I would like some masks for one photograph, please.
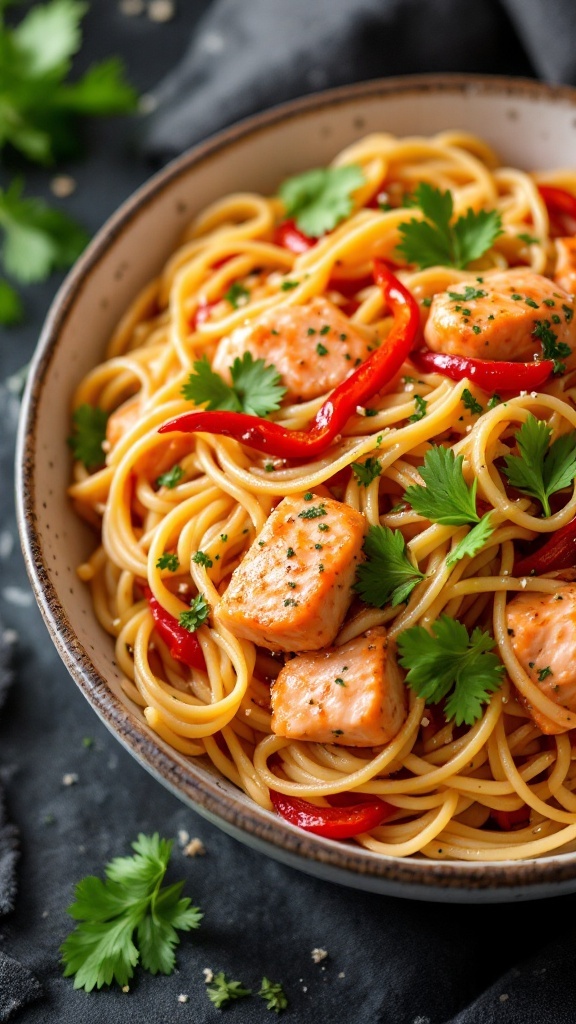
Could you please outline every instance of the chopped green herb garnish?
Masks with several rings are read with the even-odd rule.
[[[202,565],[206,568],[211,568],[213,565],[213,561],[207,554],[202,551],[198,550],[192,557],[192,561],[196,564]]]
[[[178,485],[184,476],[184,470],[181,465],[176,464],[168,471],[157,478],[156,482],[159,487],[163,486],[169,489],[172,489]]]
[[[68,443],[76,459],[82,462],[86,469],[93,470],[102,466],[105,461],[105,454],[102,446],[106,438],[106,428],[108,420],[108,414],[101,408],[87,404],[82,404],[74,412],[72,418],[72,433],[68,439]]]
[[[158,559],[155,566],[160,569],[166,569],[172,572],[176,572],[180,565],[179,560],[177,555],[173,553],[164,552]]]
[[[236,357],[230,369],[232,384],[230,385],[218,374],[214,372],[205,356],[193,363],[194,373],[190,374],[182,389],[183,396],[198,405],[206,404],[207,410],[226,410],[247,413],[254,416],[263,417],[278,409],[286,391],[276,367],[266,364],[263,359],[253,359],[251,352],[245,352],[241,358]]]
[[[190,632],[194,632],[207,620],[210,611],[210,607],[203,594],[198,593],[191,603],[189,610],[180,613],[178,621],[181,626]]]
[[[465,388],[462,392],[462,402],[466,409],[475,414],[481,414],[483,411],[483,407],[476,399],[469,389]]]
[[[369,457],[362,463],[353,462],[351,465],[352,470],[359,484],[363,486],[368,487],[381,473],[382,468],[379,458]]]
[[[389,603],[395,606],[406,601],[414,588],[425,576],[410,560],[404,538],[399,530],[393,531],[387,527],[376,525],[369,528],[365,539],[363,549],[367,559],[358,566],[353,588],[368,605],[380,608]]]
[[[402,241],[398,248],[407,261],[423,269],[438,265],[445,265],[463,269],[471,262],[479,258],[491,247],[495,240],[503,231],[500,214],[496,211],[476,211],[469,209],[452,224],[453,200],[450,190],[444,192],[422,181],[415,190],[416,201],[424,216],[423,221],[413,218],[408,222],[401,223],[398,228]]]
[[[541,503],[545,517],[551,516],[549,498],[552,494],[574,485],[576,474],[576,429],[559,436],[550,444],[552,430],[546,423],[529,414],[519,431],[515,434],[519,455],[506,456],[503,472],[511,485],[522,492],[538,499]]]
[[[279,187],[279,195],[284,205],[287,217],[294,219],[298,228],[307,235],[314,238],[318,237],[333,229],[353,211],[353,192],[364,184],[365,178],[362,168],[358,165],[313,169],[288,179]]]

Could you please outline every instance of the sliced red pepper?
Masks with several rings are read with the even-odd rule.
[[[303,799],[270,790],[271,799],[276,812],[292,824],[315,834],[334,839],[346,839],[370,830],[383,823],[394,812],[394,808],[377,797],[350,793],[338,795],[338,806],[318,807]]]
[[[576,234],[576,197],[570,192],[560,187],[548,185],[539,185],[538,190],[547,208],[552,236],[556,237]]]
[[[307,235],[298,228],[294,220],[290,219],[282,222],[275,229],[273,240],[275,244],[287,249],[291,252],[297,255],[306,252],[316,244],[319,239]]]
[[[569,568],[576,566],[576,517],[553,534],[535,551],[516,562],[514,568],[514,576],[522,576],[537,575]]]
[[[410,357],[419,372],[438,372],[456,381],[468,378],[486,391],[529,391],[539,388],[551,375],[554,368],[554,360],[542,360],[525,363],[519,362],[476,359],[451,354],[434,352],[426,348],[415,353]]]
[[[387,338],[356,371],[338,385],[320,408],[307,430],[290,430],[277,423],[243,413],[223,411],[192,411],[167,422],[158,429],[160,433],[201,431],[231,437],[255,449],[270,455],[285,458],[309,458],[323,453],[355,412],[394,378],[411,352],[420,328],[420,310],[416,301],[408,290],[381,260],[374,260],[374,277],[394,315],[394,322]]]
[[[525,827],[530,824],[530,808],[525,804],[514,811],[510,811],[492,810],[490,816],[497,825],[500,830],[506,832]]]
[[[150,589],[146,587],[145,594],[153,617],[156,630],[168,648],[172,657],[176,660],[181,661],[189,667],[201,670],[206,670],[206,665],[201,645],[197,636],[178,624],[178,620],[164,609],[153,595]]]

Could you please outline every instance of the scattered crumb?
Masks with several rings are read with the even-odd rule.
[[[199,838],[194,838],[186,844],[183,850],[184,855],[192,857],[205,855],[206,851],[205,846]]]
[[[308,986],[303,986],[302,988],[302,992],[306,993],[308,990]]]
[[[159,23],[169,22],[175,15],[175,5],[172,0],[150,0],[148,7],[147,13],[150,20]]]
[[[182,993],[178,995],[178,1002],[181,1003],[187,1003],[189,1000],[189,996],[190,995]]]
[[[122,987],[122,992],[127,993],[131,990],[130,989],[129,985],[125,985],[123,986]]]
[[[13,629],[8,628],[3,631],[2,635],[2,639],[6,645],[10,646],[15,645],[18,639],[18,635],[17,631]]]
[[[342,971],[338,973],[338,978],[344,979],[343,978],[345,977],[345,973],[346,972]]]
[[[325,959],[328,955],[328,951],[322,948],[316,947],[311,952],[311,956],[314,963],[318,963]]]
[[[53,195],[59,198],[67,198],[75,191],[77,183],[73,177],[63,174],[54,176],[50,182],[50,189]]]
[[[44,919],[48,918],[49,914],[49,911],[45,910],[46,911],[43,911],[41,916]]]
[[[75,785],[78,781],[78,773],[67,773],[62,777],[62,781],[63,785],[68,786]]]
[[[158,100],[151,93],[141,95],[138,101],[138,109],[141,114],[148,114],[153,112],[158,107]],[[103,447],[104,449],[104,442]]]
[[[141,15],[143,12],[145,7],[144,0],[120,0],[119,7],[120,13],[128,17],[135,17]]]
[[[423,717],[421,721],[422,726],[426,727],[430,724],[430,720],[428,718],[424,717]]]
[[[182,829],[178,831],[178,839],[179,845],[183,847],[188,843],[190,838],[189,834],[186,830]]]
[[[214,974],[211,968],[204,968],[202,972],[204,976],[205,983],[208,984],[212,982],[214,978]]]
[[[505,1002],[509,999],[509,995],[507,994],[501,994],[499,998],[500,1002]]]

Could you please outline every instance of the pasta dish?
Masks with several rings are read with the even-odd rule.
[[[94,551],[77,572],[90,588],[96,616],[113,641],[125,692],[163,742],[189,758],[204,758],[255,802],[298,827],[388,856],[487,861],[528,858],[574,848],[576,830],[576,170],[531,171],[506,166],[481,138],[452,130],[428,138],[370,134],[338,154],[331,164],[278,182],[276,194],[231,193],[198,213],[167,263],[132,303],[109,341],[105,358],[79,384],[73,399],[69,444],[75,457],[69,499],[95,532]]]

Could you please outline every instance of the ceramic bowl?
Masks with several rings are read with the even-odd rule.
[[[468,902],[527,900],[576,891],[576,852],[521,862],[475,863],[382,857],[364,849],[306,834],[258,807],[206,764],[182,756],[163,743],[122,693],[112,642],[95,619],[88,590],[74,570],[92,549],[93,538],[76,517],[66,497],[70,468],[68,445],[70,397],[82,376],[101,360],[108,336],[131,299],[162,266],[190,217],[210,202],[231,191],[254,190],[272,193],[281,179],[308,168],[323,165],[354,140],[372,131],[427,135],[450,128],[472,131],[490,143],[507,163],[527,169],[576,166],[576,90],[549,87],[524,80],[452,76],[404,77],[340,88],[272,109],[213,137],[172,162],[135,193],[101,229],[68,276],[50,309],[33,362],[23,404],[17,459],[18,516],[23,551],[34,592],[52,640],[74,680],[100,718],[151,775],[193,809],[236,838],[267,855],[316,876],[369,891],[417,900]]]

